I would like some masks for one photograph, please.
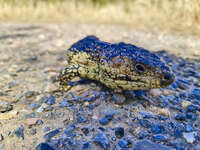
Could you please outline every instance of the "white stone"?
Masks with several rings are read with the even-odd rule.
[[[195,138],[196,132],[192,132],[186,133],[188,132],[183,132],[183,136],[187,143],[188,143],[192,144],[195,140]]]

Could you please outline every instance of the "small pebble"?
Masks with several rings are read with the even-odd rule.
[[[167,146],[155,143],[151,141],[147,140],[144,140],[137,142],[135,148],[137,150],[173,150],[173,149]]]
[[[87,142],[83,143],[83,145],[82,150],[86,150],[90,147],[90,143],[88,142]]]
[[[35,109],[40,107],[40,104],[35,103],[31,103],[29,106],[30,109]]]
[[[36,125],[38,120],[38,118],[29,118],[26,120],[26,124],[29,126]]]
[[[12,132],[19,138],[24,140],[24,127],[22,125],[18,125],[20,126]]]
[[[160,108],[162,109],[157,109],[157,114],[169,117],[170,116],[170,112],[168,108]]]
[[[60,102],[60,106],[61,108],[64,107],[69,107],[70,105],[67,100],[64,100]]]
[[[43,123],[43,121],[39,119],[38,121],[37,119],[37,125],[42,125]]]
[[[161,134],[156,134],[158,135],[153,135],[153,139],[156,141],[167,141],[167,137]]]
[[[4,101],[0,101],[0,112],[3,113],[9,111],[13,109],[13,106],[8,102]]]
[[[48,107],[51,107],[45,103],[43,103],[37,110],[38,113],[42,112],[47,109],[48,111]]]
[[[162,125],[158,124],[154,124],[153,126],[152,124],[152,132],[155,134],[161,134],[166,132],[165,127]]]
[[[24,96],[27,98],[28,98],[39,95],[39,92],[35,91],[29,91],[25,92]]]
[[[50,128],[48,126],[44,126],[43,129],[44,132],[46,132],[50,130]]]
[[[0,96],[4,96],[5,94],[6,93],[0,92]]]
[[[141,126],[145,128],[151,128],[152,126],[152,122],[148,121],[150,120],[144,119],[139,119],[138,121]]]
[[[162,91],[159,89],[151,89],[150,92],[150,94],[154,97],[158,96],[162,94]]]
[[[107,115],[106,115],[102,118],[100,119],[99,123],[102,125],[107,125],[113,118],[113,114],[109,114]]]
[[[27,130],[27,133],[30,135],[35,135],[37,132],[38,131],[34,128],[30,128],[32,129]]]
[[[2,141],[4,139],[2,134],[0,134],[0,141]]]
[[[80,130],[84,133],[85,136],[86,134],[86,137],[89,133],[89,129],[85,127]]]
[[[124,128],[120,127],[116,127],[118,128],[115,128],[115,136],[118,138],[122,138],[124,135]]]
[[[180,138],[181,137],[183,132],[184,132],[185,128],[184,124],[182,123],[178,123],[176,126],[175,130],[174,131],[174,135],[176,138]]]
[[[42,97],[41,99],[41,103],[46,103],[47,105],[51,105],[55,104],[56,99],[54,95],[49,95],[45,97]]]
[[[47,103],[47,105],[51,105],[55,104],[56,99],[55,96],[51,95],[47,97],[46,105]]]
[[[48,145],[50,144],[45,143],[41,143],[37,145],[36,150],[55,150],[53,148]]]
[[[186,132],[192,132],[193,130],[193,129],[192,125],[188,124],[186,126],[186,130],[185,128]]]
[[[118,142],[119,146],[122,148],[128,148],[131,143],[127,140],[125,139],[120,139]]]
[[[59,133],[59,131],[60,130],[56,129],[52,131],[51,131],[44,135],[44,139],[47,141],[48,141],[53,137]]]
[[[4,144],[0,144],[0,149],[3,150],[5,145]]]
[[[114,104],[121,104],[125,101],[125,97],[121,94],[115,94],[112,96],[112,100],[116,103]]]
[[[191,105],[191,102],[189,101],[184,100],[184,102],[183,100],[181,104],[183,108],[184,109],[190,105]]]
[[[196,121],[197,116],[193,113],[188,112],[187,114],[186,112],[186,118],[194,121],[195,119]]]
[[[183,132],[183,136],[186,141],[186,142],[191,144],[194,143],[195,139],[195,134],[197,133],[193,132]]]
[[[200,89],[198,88],[196,88],[192,90],[188,97],[190,98],[188,99],[195,99],[200,100]]]
[[[75,125],[73,124],[71,125],[70,125],[65,129],[64,129],[63,133],[67,135],[71,135],[74,129],[75,129]]]
[[[196,112],[198,108],[193,105],[189,105],[186,109],[187,112],[191,112],[195,113]]]
[[[97,144],[101,147],[105,149],[108,149],[110,144],[110,142],[106,135],[103,134],[103,133],[99,133],[94,137],[93,142]]]
[[[87,119],[83,116],[78,116],[77,121],[79,123],[83,123],[87,122]]]
[[[186,117],[185,114],[181,113],[175,115],[175,119],[181,121],[185,121]]]

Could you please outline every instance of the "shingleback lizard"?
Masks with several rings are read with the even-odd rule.
[[[67,58],[68,66],[63,70],[61,72],[58,77],[58,80],[60,84],[60,89],[63,91],[68,91],[70,88],[69,81],[78,76],[82,78],[98,81],[110,88],[114,90],[145,90],[149,89],[165,87],[173,83],[174,79],[174,76],[167,65],[162,61],[161,61],[159,57],[145,49],[136,46],[131,44],[122,43],[112,44],[107,42],[101,41],[95,36],[88,36],[75,43],[71,46],[67,52]]]

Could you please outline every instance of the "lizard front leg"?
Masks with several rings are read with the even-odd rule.
[[[79,76],[78,69],[81,67],[78,65],[72,65],[67,67],[63,70],[62,70],[57,78],[58,83],[59,81],[60,87],[59,89],[62,91],[69,91],[71,89],[71,85],[69,83],[71,80],[78,76]]]

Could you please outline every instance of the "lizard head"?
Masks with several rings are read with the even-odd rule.
[[[149,89],[166,87],[173,83],[174,79],[174,76],[172,72],[168,66],[155,54],[150,52],[149,51],[142,48],[139,48],[133,45],[129,44],[119,43],[118,46],[120,49],[118,53],[118,55],[114,56],[114,55],[110,57],[112,59],[109,63],[111,68],[113,68],[110,73],[114,75],[113,76],[115,81],[120,83],[119,87],[126,90],[142,90]]]

